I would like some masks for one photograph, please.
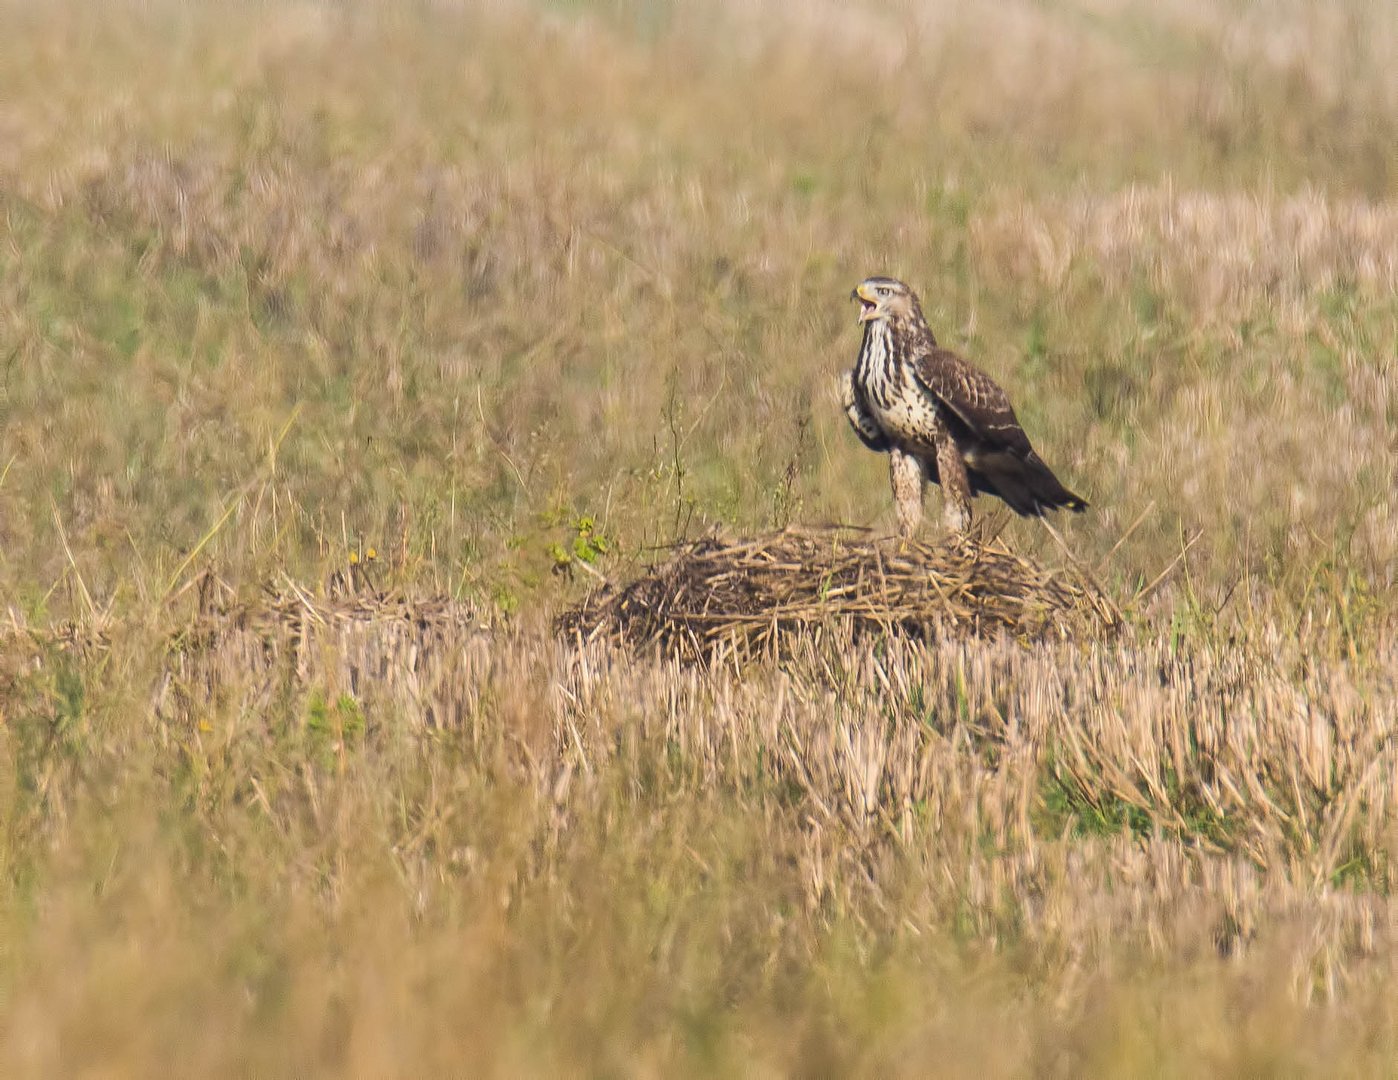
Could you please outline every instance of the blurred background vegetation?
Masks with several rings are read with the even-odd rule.
[[[1006,384],[1044,455],[1096,504],[1071,530],[1073,547],[1094,563],[1151,507],[1112,568],[1120,582],[1149,580],[1195,531],[1204,582],[1296,591],[1323,566],[1392,589],[1394,522],[1395,153],[1394,17],[1385,4],[1179,4],[613,5],[7,5],[3,65],[3,386],[3,588],[27,615],[70,614],[75,573],[99,606],[163,583],[221,520],[202,557],[240,577],[280,567],[311,577],[372,544],[400,578],[511,606],[547,583],[548,551],[585,515],[625,553],[721,522],[743,531],[791,521],[887,524],[884,463],[851,440],[830,388],[858,345],[847,291],[868,272],[897,273],[919,289],[935,332]],[[1014,542],[1041,547],[1042,529],[1012,523]]]

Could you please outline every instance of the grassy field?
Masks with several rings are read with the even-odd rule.
[[[1398,1052],[1398,86],[1398,7],[1380,0],[935,2],[174,3],[0,2],[0,863],[0,1073],[26,1075],[1393,1075]],[[672,538],[836,521],[891,527],[885,459],[862,449],[840,414],[834,380],[858,347],[849,288],[876,271],[909,280],[941,341],[970,355],[1007,387],[1036,446],[1093,510],[1059,524],[1065,543],[1128,612],[1121,639],[1080,643],[810,641],[786,661],[708,673],[554,641],[548,621],[601,574],[625,579]],[[232,646],[197,678],[171,652],[207,570],[248,601],[266,584],[317,591],[356,558],[383,587],[468,605],[421,683],[388,674],[350,689],[344,643],[317,633],[306,668],[276,687]],[[982,507],[1015,550],[1049,562],[1066,557],[1043,528]]]

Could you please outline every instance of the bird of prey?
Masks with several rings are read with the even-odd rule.
[[[1080,512],[1089,504],[1064,487],[1033,449],[1003,389],[957,354],[938,346],[922,314],[917,296],[904,282],[877,275],[864,280],[850,295],[861,304],[862,343],[854,368],[842,375],[842,405],[858,437],[872,450],[890,453],[891,480],[901,535],[911,536],[921,520],[924,482],[930,481],[943,487],[945,523],[954,532],[964,531],[970,524],[970,498],[982,493],[996,495],[1022,516],[1042,517],[1046,510],[1064,507]]]

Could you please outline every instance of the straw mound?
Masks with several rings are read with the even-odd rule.
[[[446,597],[409,597],[366,590],[333,590],[329,596],[314,595],[289,581],[248,601],[239,601],[227,587],[207,580],[201,584],[198,608],[189,624],[171,641],[166,681],[156,695],[161,711],[179,713],[232,693],[244,708],[263,708],[283,694],[308,687],[365,698],[385,695],[419,704],[427,726],[441,726],[450,719],[436,714],[431,704],[451,672],[451,661],[465,644],[486,632],[472,607]]]
[[[843,624],[857,632],[898,633],[915,637],[1008,634],[1020,639],[1100,636],[1118,627],[1121,615],[1096,584],[1076,570],[1050,570],[1011,552],[1001,544],[960,537],[936,544],[869,538],[842,528],[789,530],[735,542],[711,537],[677,548],[669,559],[624,587],[603,586],[557,620],[558,632],[577,640],[607,638],[641,650],[657,649],[689,659],[714,659],[724,654],[749,655],[779,650],[785,638],[824,624]]]
[[[22,683],[47,667],[63,670],[71,665],[80,665],[106,653],[111,643],[105,628],[73,622],[65,622],[53,628],[39,628],[20,623],[11,612],[11,623],[0,627],[0,698],[15,692]]]

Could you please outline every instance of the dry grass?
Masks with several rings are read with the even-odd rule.
[[[8,735],[26,797],[11,803],[11,851],[29,851],[7,916],[25,935],[8,971],[26,988],[5,1020],[9,1068],[52,1073],[117,1062],[163,1071],[310,1068],[366,1072],[608,1070],[919,1072],[934,1051],[956,1072],[1138,1072],[1163,1052],[1179,1071],[1379,1067],[1395,1050],[1392,772],[1395,672],[1317,661],[1298,643],[1269,637],[1180,650],[1161,640],[1102,644],[806,639],[782,665],[708,671],[514,633],[487,636],[464,624],[437,637],[430,694],[412,674],[380,680],[369,707],[347,694],[349,666],[310,663],[268,704],[265,673],[232,623],[216,647],[219,695],[169,697],[159,715],[127,734],[119,718],[65,715],[73,691],[57,661],[8,698],[53,721]],[[107,656],[131,655],[151,627],[112,628]],[[428,735],[417,727],[426,714],[451,719]]]
[[[503,0],[492,5],[0,3],[0,727],[0,1069],[5,1075],[554,1074],[1376,1075],[1398,1058],[1393,884],[1398,652],[1398,173],[1398,14],[1391,3],[1074,0],[1010,4]],[[1065,545],[1120,604],[1169,571],[1110,639],[880,635],[825,623],[768,656],[708,670],[550,631],[596,579],[645,580],[645,552],[722,527],[746,537],[827,520],[887,525],[886,465],[847,432],[831,383],[856,350],[849,285],[880,270],[912,281],[940,339],[976,358],[1007,387],[1037,447],[1094,508],[1065,527]],[[1064,560],[1043,529],[981,508],[1020,570]],[[750,577],[803,603],[813,579],[763,570],[761,550],[723,552]],[[857,543],[821,565],[868,569]]]

